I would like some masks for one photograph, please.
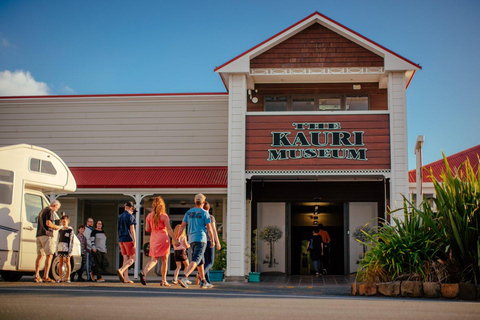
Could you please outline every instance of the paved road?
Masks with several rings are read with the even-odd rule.
[[[320,319],[453,319],[480,319],[480,303],[459,301],[352,297],[348,295],[348,288],[338,289],[338,295],[336,291],[324,290],[318,291],[306,288],[264,287],[241,284],[219,284],[213,289],[204,290],[193,287],[188,289],[177,287],[164,288],[152,283],[145,287],[139,284],[125,285],[118,283],[92,284],[36,284],[29,282],[8,283],[0,282],[0,319],[116,319],[207,319],[211,320],[222,319],[305,319],[309,317]]]

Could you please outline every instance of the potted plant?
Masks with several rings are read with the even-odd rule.
[[[253,236],[252,238],[250,251],[246,253],[246,255],[249,259],[251,264],[251,271],[252,269],[252,265],[254,271],[249,272],[248,281],[251,282],[260,282],[260,272],[257,272],[258,256],[257,247],[258,237],[257,230],[253,230]]]
[[[226,269],[226,257],[227,253],[226,242],[222,240],[220,241],[221,245],[221,249],[215,253],[215,260],[211,270],[209,271],[209,275],[210,281],[215,282],[222,282],[224,278],[224,273]]]
[[[275,261],[274,254],[274,243],[281,239],[283,232],[278,226],[267,226],[260,230],[259,234],[259,238],[264,241],[269,243],[270,253],[268,258],[266,259],[269,259],[263,262],[264,263],[268,263],[268,267],[271,268],[275,266],[275,264],[279,264]]]

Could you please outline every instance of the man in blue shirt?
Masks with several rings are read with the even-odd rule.
[[[121,282],[126,283],[133,283],[133,281],[130,281],[128,275],[128,268],[135,262],[136,256],[136,237],[135,230],[136,220],[132,213],[136,212],[134,203],[130,201],[124,205],[125,211],[119,216],[118,223],[118,238],[119,244],[123,258],[123,264],[121,268],[117,270],[117,274]]]
[[[211,221],[208,212],[202,208],[207,198],[202,194],[197,194],[194,199],[195,207],[187,211],[181,225],[178,235],[181,235],[186,225],[188,225],[188,237],[193,251],[192,255],[192,259],[188,267],[184,271],[184,278],[178,280],[179,284],[184,288],[188,288],[188,276],[197,268],[200,279],[201,280],[200,285],[201,288],[209,288],[213,287],[209,283],[205,281],[204,270],[204,254],[207,243],[206,231],[208,231],[211,239],[213,239],[213,233],[210,225]]]

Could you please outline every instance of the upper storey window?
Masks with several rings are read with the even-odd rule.
[[[343,111],[369,110],[369,95],[353,95],[341,94],[333,95],[317,94],[315,95],[289,95],[275,96],[265,95],[264,111],[268,111]]]

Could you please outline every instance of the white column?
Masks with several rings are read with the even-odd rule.
[[[142,207],[141,203],[144,197],[149,196],[151,195],[149,194],[142,194],[136,193],[138,194],[124,194],[133,197],[134,198],[135,204],[136,209],[137,209],[136,217],[136,222],[137,222],[135,230],[136,236],[136,251],[135,249],[136,257],[134,269],[134,279],[138,279],[139,270],[140,258],[140,250],[141,246],[140,239],[141,239],[140,232],[140,211]]]
[[[246,224],[246,209],[245,142],[245,127],[246,107],[247,103],[246,99],[247,85],[246,76],[242,74],[229,75],[229,109],[228,146],[228,187],[227,210],[227,268],[226,273],[227,279],[238,280],[245,277],[245,246]]]
[[[391,154],[391,175],[390,206],[392,209],[401,208],[403,205],[403,199],[402,195],[408,196],[408,161],[407,138],[406,96],[405,72],[391,72],[388,76],[388,104],[390,116],[390,132]]]

